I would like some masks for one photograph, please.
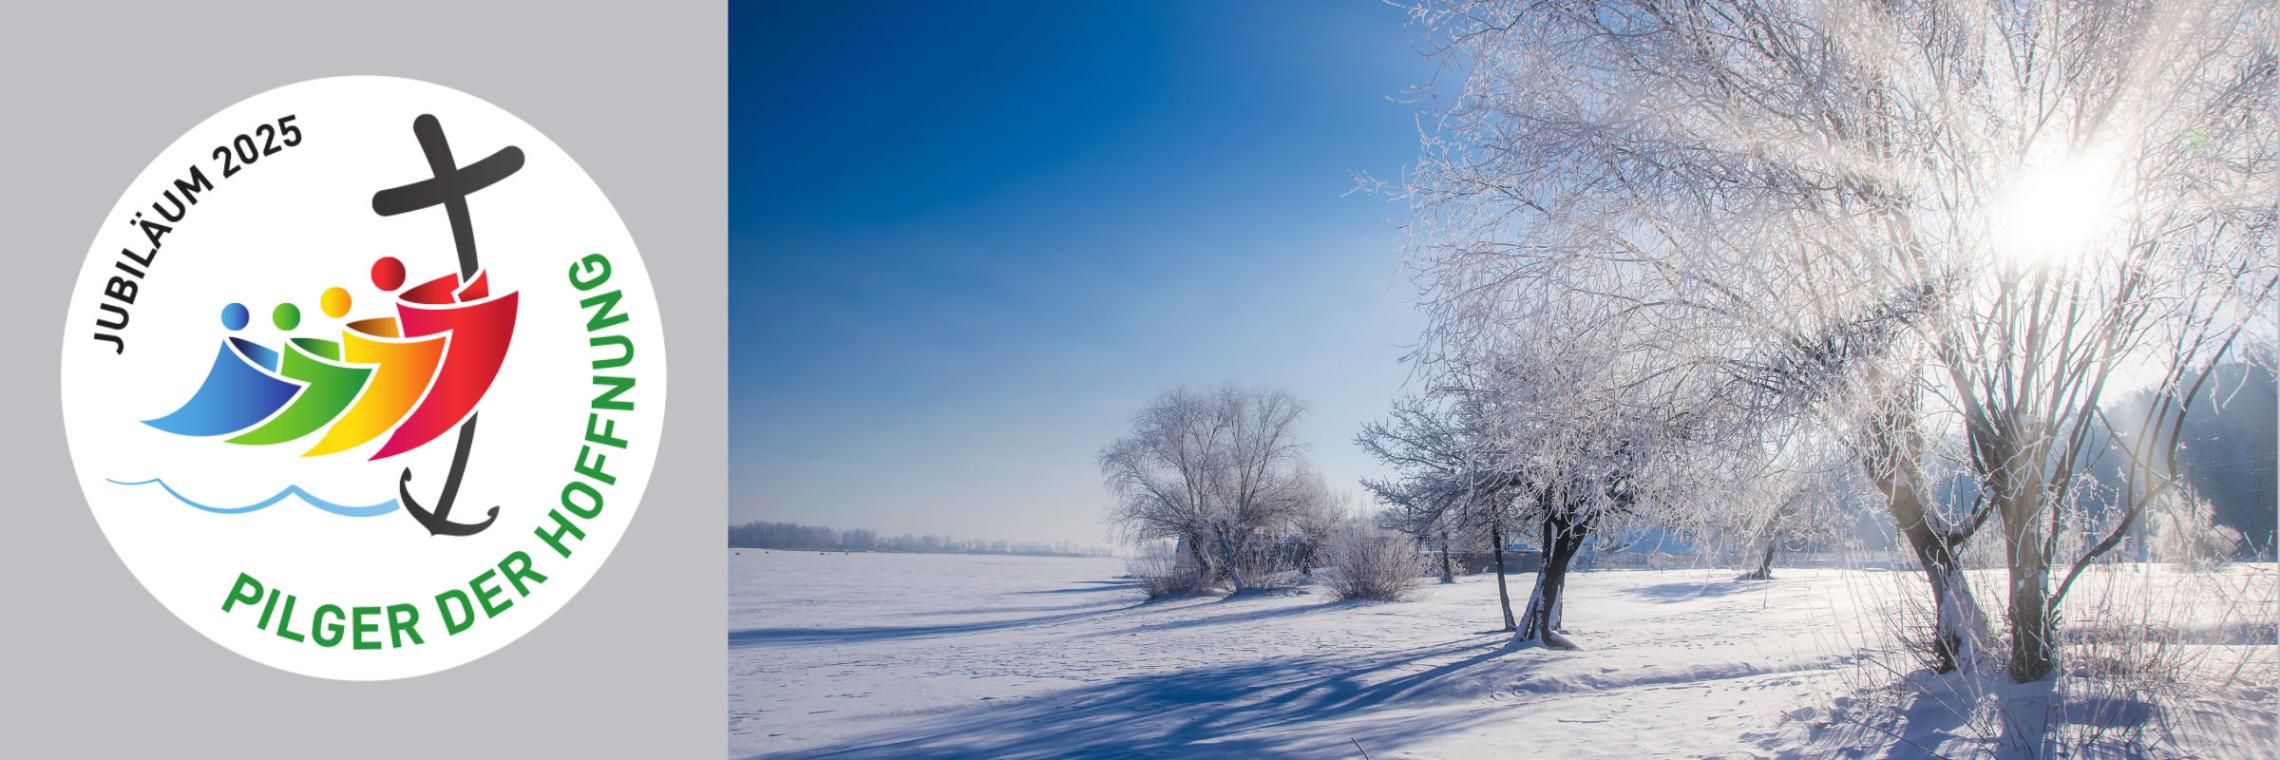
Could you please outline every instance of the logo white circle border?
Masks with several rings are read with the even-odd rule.
[[[305,80],[250,96],[202,120],[154,157],[102,219],[74,288],[63,335],[62,405],[68,449],[89,508],[119,559],[155,599],[191,628],[236,654],[289,672],[337,680],[387,680],[437,673],[484,657],[527,635],[564,606],[605,563],[637,512],[661,439],[667,383],[661,316],[644,263],[615,208],[570,156],[534,127],[486,100],[442,85],[397,77],[353,76]],[[169,412],[197,387],[226,331],[219,318],[220,303],[246,304],[253,323],[239,333],[274,348],[286,334],[305,337],[330,323],[318,306],[321,288],[344,285],[357,303],[344,319],[365,318],[386,301],[366,276],[373,259],[394,255],[410,270],[405,287],[456,269],[453,237],[441,207],[381,218],[370,209],[371,193],[431,177],[410,124],[420,113],[438,116],[460,167],[511,144],[524,151],[525,167],[467,201],[492,293],[521,293],[512,346],[477,412],[481,421],[452,519],[471,523],[498,505],[497,523],[472,537],[431,536],[406,514],[346,518],[291,499],[244,514],[212,514],[178,503],[161,488],[120,485],[156,476],[207,502],[249,505],[291,484],[333,501],[359,503],[394,494],[399,470],[415,473],[406,486],[420,501],[433,500],[451,463],[452,432],[390,460],[366,461],[378,443],[322,458],[297,456],[317,435],[276,446],[241,446],[164,434],[139,422]],[[214,186],[187,208],[139,279],[121,353],[92,337],[105,289],[125,249],[140,255],[150,250],[140,222],[195,165]],[[343,607],[415,603],[423,643],[375,650],[317,646],[305,629],[319,604]],[[519,597],[495,572],[488,582],[512,605],[451,635],[437,621],[435,594],[479,587],[481,575],[518,550],[547,578]],[[582,297],[614,290],[628,321],[592,335],[625,334],[635,347],[631,364],[608,371],[590,369],[592,358],[615,354],[589,345]],[[302,627],[297,643],[256,622],[257,609],[220,610],[240,571],[299,601],[287,623]],[[581,530],[563,559],[538,537],[573,479],[598,485],[605,505]],[[290,114],[303,140],[224,176],[216,149]],[[633,412],[592,412],[593,375],[634,376]],[[610,278],[589,293],[571,283],[571,267],[591,252],[608,257]],[[296,331],[271,330],[270,305],[295,302],[303,315]],[[605,420],[628,445],[620,449],[586,443],[591,419]],[[607,486],[572,471],[586,454],[606,456]]]

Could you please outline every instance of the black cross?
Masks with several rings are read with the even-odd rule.
[[[433,176],[428,179],[374,193],[371,206],[378,215],[390,216],[439,205],[445,207],[456,245],[462,281],[471,281],[480,269],[466,197],[517,172],[524,165],[524,155],[517,146],[508,146],[466,167],[457,166],[438,118],[425,113],[414,120],[413,130],[421,145]],[[433,535],[472,535],[488,528],[498,515],[499,507],[489,507],[487,518],[478,523],[459,523],[448,520],[462,478],[479,415],[471,415],[460,427],[453,458],[442,490],[432,511],[422,506],[407,490],[413,474],[404,468],[399,481],[399,499],[416,520]]]
[[[457,249],[462,280],[471,280],[480,269],[466,197],[511,175],[524,166],[524,155],[518,146],[508,146],[466,167],[457,166],[447,139],[437,118],[425,113],[414,120],[413,130],[420,143],[432,173],[432,178],[377,192],[372,197],[372,209],[381,216],[390,216],[439,205],[445,206]]]

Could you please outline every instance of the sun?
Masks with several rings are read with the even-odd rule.
[[[2008,263],[2026,269],[2064,268],[2088,256],[2111,226],[2118,210],[2120,171],[2109,152],[2080,152],[2052,161],[2030,164],[2017,174],[1994,210],[1995,241],[2000,257]]]

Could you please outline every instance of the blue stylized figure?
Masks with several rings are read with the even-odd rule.
[[[145,423],[171,433],[192,436],[216,436],[244,429],[271,417],[301,390],[302,385],[278,376],[280,357],[276,351],[232,335],[221,343],[208,375],[192,398],[172,413]],[[231,303],[222,310],[223,325],[232,332],[245,328],[250,318],[244,305]]]

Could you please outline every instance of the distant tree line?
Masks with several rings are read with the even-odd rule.
[[[2176,465],[2194,493],[2210,506],[2214,523],[2238,531],[2242,540],[2225,554],[2238,557],[2271,557],[2280,545],[2280,524],[2276,524],[2275,502],[2280,500],[2280,477],[2276,477],[2276,464],[2280,464],[2280,443],[2273,426],[2280,417],[2280,390],[2270,369],[2272,357],[2259,355],[2248,361],[2220,363],[2182,423]],[[2116,408],[2120,415],[2139,415],[2158,398],[2148,389],[2126,396]],[[2119,483],[2124,475],[2120,465],[2126,455],[2118,451],[2109,453],[2105,462],[2111,465],[2093,473],[2106,483]]]
[[[906,534],[885,537],[870,529],[839,530],[828,527],[785,522],[756,521],[729,528],[728,545],[732,548],[750,548],[803,550],[1017,555],[1032,556],[1107,556],[1111,553],[1103,548],[1077,545],[1066,542],[1010,542],[1002,540],[956,539],[947,536]]]

